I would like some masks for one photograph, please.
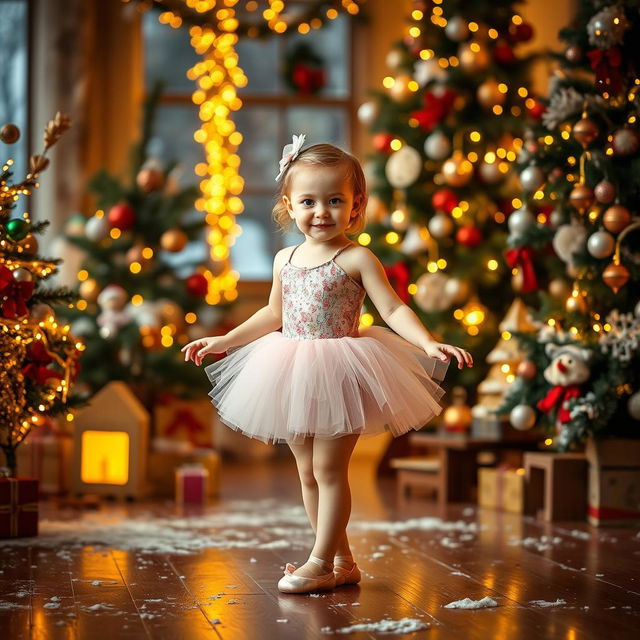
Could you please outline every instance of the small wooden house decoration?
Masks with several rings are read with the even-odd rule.
[[[76,495],[81,493],[129,497],[142,497],[146,492],[146,472],[149,431],[149,414],[134,395],[126,384],[120,381],[112,381],[92,398],[89,405],[77,414],[75,422],[71,489]]]

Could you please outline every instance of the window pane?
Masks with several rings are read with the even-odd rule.
[[[239,65],[243,70],[248,80],[247,86],[238,93],[263,94],[273,94],[281,91],[281,79],[278,70],[278,43],[275,37],[264,38],[266,39],[248,38],[240,39],[236,47],[239,58]]]
[[[349,94],[349,78],[350,58],[349,35],[349,18],[342,15],[336,19],[327,21],[321,29],[313,30],[307,35],[292,33],[287,39],[286,47],[289,52],[296,44],[307,43],[324,61],[324,69],[326,74],[327,84],[318,95],[340,98],[346,98]]]
[[[21,133],[20,139],[12,145],[2,145],[2,163],[10,157],[14,160],[13,171],[13,182],[20,182],[27,173],[28,107],[27,98],[28,76],[27,2],[23,0],[0,0],[0,126],[11,123],[17,126]]]
[[[145,69],[145,85],[149,88],[156,80],[161,79],[165,81],[164,91],[170,93],[180,93],[191,94],[194,89],[194,83],[186,77],[186,71],[202,58],[196,54],[191,45],[188,30],[184,28],[174,29],[167,25],[158,23],[157,11],[146,11],[143,17],[143,26]]]
[[[305,146],[322,142],[332,143],[344,148],[348,146],[347,125],[347,115],[341,107],[327,107],[297,106],[287,109],[287,140],[290,140],[293,134],[306,133],[307,136]]]
[[[270,107],[246,105],[239,111],[234,113],[234,119],[238,129],[243,135],[243,140],[238,152],[241,158],[240,174],[245,180],[248,187],[275,189],[275,177],[278,172],[278,161],[281,155],[278,146],[279,117],[277,109]]]
[[[177,177],[182,186],[198,184],[199,179],[194,172],[195,165],[205,159],[203,147],[193,139],[193,134],[200,126],[197,105],[159,105],[153,129],[154,134],[149,143],[148,150],[150,155],[158,158],[164,163],[178,161],[177,171],[181,174]]]

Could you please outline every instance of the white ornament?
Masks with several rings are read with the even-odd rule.
[[[597,231],[588,238],[587,245],[588,252],[595,258],[605,258],[610,256],[613,254],[615,247],[615,239],[611,234],[605,231]]]
[[[379,108],[378,104],[372,101],[368,101],[360,105],[357,112],[357,116],[359,121],[363,124],[368,126],[372,125],[375,120],[378,116],[379,112]]]
[[[522,207],[514,211],[509,216],[507,222],[509,230],[514,236],[518,236],[531,226],[535,224],[535,217],[526,207]]]
[[[87,220],[84,228],[84,232],[87,239],[93,242],[98,242],[106,237],[109,232],[109,223],[105,216],[100,217],[94,216]]]
[[[414,224],[409,227],[400,246],[401,251],[408,256],[414,257],[426,250],[428,246],[428,232],[424,228]]]
[[[636,420],[640,420],[640,392],[636,392],[629,397],[627,404],[628,411],[632,418]]]
[[[469,29],[466,20],[460,16],[454,16],[449,19],[445,28],[445,35],[451,40],[455,42],[460,42],[466,39],[469,33]]]
[[[552,227],[557,228],[565,221],[565,217],[561,209],[555,209],[550,213],[549,220]]]
[[[125,289],[119,285],[115,284],[110,284],[101,291],[97,299],[99,307],[103,310],[121,310],[124,306],[128,298],[128,295]]]
[[[46,319],[55,315],[54,311],[51,306],[45,303],[39,302],[30,307],[30,315],[33,321],[37,322],[41,322],[46,321]]]
[[[426,273],[420,276],[416,282],[417,290],[414,296],[415,302],[424,312],[434,312],[443,311],[450,307],[452,302],[445,293],[445,287],[449,279],[444,273],[438,271],[434,273]]]
[[[616,308],[607,315],[606,321],[612,328],[608,331],[600,334],[599,342],[603,353],[611,353],[612,357],[623,362],[629,362],[640,349],[640,318],[631,313],[627,313],[621,314]]]
[[[399,189],[408,187],[416,181],[422,170],[422,158],[419,152],[411,146],[404,146],[392,154],[387,161],[385,169],[386,176],[390,184],[395,188]]]
[[[451,304],[464,302],[469,297],[470,291],[470,287],[467,281],[452,277],[445,283],[444,292],[446,297],[450,300]]]
[[[414,64],[414,78],[418,83],[420,87],[423,87],[432,81],[444,80],[447,76],[447,72],[439,64],[435,58],[431,58],[428,60],[420,60]]]
[[[590,44],[601,49],[609,49],[623,42],[625,31],[630,27],[623,8],[619,6],[608,6],[592,16],[587,25],[587,30]]]
[[[500,172],[499,162],[491,162],[491,163],[483,161],[479,166],[479,173],[480,177],[484,183],[492,185],[500,182],[506,177],[506,173]]]
[[[386,64],[390,69],[394,70],[398,70],[398,69],[402,63],[403,57],[401,51],[397,49],[393,49],[386,55]]]
[[[424,150],[427,157],[437,161],[443,160],[449,156],[451,151],[451,143],[448,137],[443,133],[438,131],[429,135],[426,139],[424,145]]]
[[[523,189],[530,191],[534,191],[544,184],[545,180],[545,175],[541,168],[534,165],[530,165],[523,170],[520,175],[520,181]]]
[[[561,225],[555,233],[552,243],[555,252],[563,261],[569,265],[573,265],[573,254],[582,250],[585,244],[587,237],[587,232],[583,225],[573,222],[570,224]]]
[[[439,239],[449,236],[453,232],[454,224],[450,216],[440,213],[438,213],[431,218],[428,223],[428,227],[429,231],[434,238]]]
[[[515,406],[510,413],[510,422],[515,429],[523,431],[531,428],[534,426],[536,419],[536,415],[534,409],[526,404],[521,404]]]

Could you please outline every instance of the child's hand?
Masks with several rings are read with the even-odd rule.
[[[224,336],[211,336],[192,341],[184,346],[181,351],[185,353],[185,361],[192,360],[196,365],[200,365],[203,358],[207,355],[215,353],[221,353],[229,349]]]
[[[464,350],[454,346],[446,344],[434,342],[428,342],[423,347],[425,353],[431,357],[445,361],[449,361],[450,356],[454,356],[458,361],[458,368],[462,369],[465,365],[469,367],[473,367],[473,360],[471,354]]]

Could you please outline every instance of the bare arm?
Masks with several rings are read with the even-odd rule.
[[[225,342],[227,350],[237,346],[243,345],[280,328],[282,324],[281,287],[279,272],[282,265],[283,252],[281,251],[274,257],[273,270],[273,281],[268,304],[260,309],[244,322],[225,335]]]
[[[416,346],[424,350],[428,355],[447,361],[451,355],[457,359],[459,368],[465,365],[472,366],[473,362],[471,355],[467,352],[454,346],[438,343],[424,326],[413,310],[401,300],[389,283],[381,263],[371,251],[363,247],[359,247],[353,251],[359,251],[358,260],[362,282],[371,300],[387,325],[399,335]]]

